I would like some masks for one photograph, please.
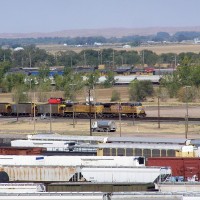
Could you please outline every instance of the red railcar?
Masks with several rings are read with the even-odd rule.
[[[48,103],[51,104],[60,104],[64,101],[63,100],[62,98],[50,98],[49,100],[48,98]]]
[[[46,150],[45,148],[35,147],[0,147],[0,155],[40,155]]]
[[[181,158],[173,157],[149,157],[147,163],[148,166],[170,166],[172,170],[172,176],[183,176],[185,181],[190,180],[195,177],[195,180],[200,180],[200,158],[196,158],[180,157]]]

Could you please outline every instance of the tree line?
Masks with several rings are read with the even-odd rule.
[[[61,51],[54,54],[49,53],[43,49],[39,49],[34,44],[29,46],[23,46],[24,50],[14,51],[10,49],[0,49],[0,64],[5,71],[15,68],[31,67],[54,66],[59,66],[72,67],[81,66],[96,67],[101,64],[105,65],[107,67],[113,66],[113,69],[118,66],[145,66],[143,65],[152,66],[160,65],[164,63],[171,67],[181,62],[186,55],[194,63],[199,63],[200,53],[192,53],[192,52],[176,54],[172,53],[166,53],[158,55],[152,51],[148,50],[136,51],[130,51],[122,50],[118,51],[110,48],[97,51],[91,49],[83,50],[79,53],[72,51]]]
[[[121,37],[122,38],[114,37],[106,38],[101,36],[85,37],[50,37],[28,38],[18,38],[12,39],[4,38],[0,38],[0,46],[9,45],[9,46],[14,48],[20,46],[28,45],[41,44],[58,44],[79,45],[94,45],[95,42],[100,43],[122,43],[127,44],[127,43],[133,46],[138,46],[142,43],[149,41],[161,42],[165,41],[170,42],[181,42],[187,40],[193,40],[196,38],[200,37],[200,32],[190,31],[179,31],[174,34],[170,35],[169,33],[165,32],[159,32],[155,34],[145,36],[137,35],[133,35]]]
[[[41,94],[41,100],[43,91],[52,91],[51,80],[48,79],[49,73],[49,66],[60,65],[65,66],[63,76],[55,75],[54,79],[55,83],[55,89],[58,90],[64,91],[66,98],[74,99],[74,92],[80,91],[85,87],[92,89],[97,86],[97,82],[101,72],[97,70],[87,74],[87,81],[83,79],[83,74],[78,74],[74,72],[73,67],[79,65],[81,66],[86,64],[87,66],[94,67],[103,62],[105,65],[114,67],[113,69],[117,66],[122,66],[122,57],[123,59],[123,64],[126,63],[129,65],[134,66],[141,62],[143,64],[147,64],[153,66],[157,64],[158,66],[162,63],[169,63],[170,66],[174,66],[176,69],[172,75],[166,75],[162,77],[159,91],[154,91],[151,83],[134,81],[129,85],[130,96],[130,100],[139,101],[144,101],[148,96],[157,95],[161,95],[163,98],[167,94],[172,98],[178,98],[183,101],[194,101],[199,98],[200,74],[200,54],[190,52],[186,53],[181,53],[177,55],[171,53],[158,55],[151,51],[145,49],[143,52],[129,51],[115,51],[112,49],[104,49],[100,52],[92,50],[83,50],[82,52],[78,53],[71,51],[59,52],[55,55],[52,55],[43,50],[32,45],[30,46],[25,46],[23,50],[15,51],[0,49],[0,88],[5,92],[11,92],[15,91],[16,94],[24,94],[17,97],[21,102],[20,98],[25,99],[26,93],[31,90],[34,90]],[[39,67],[39,73],[38,77],[30,76],[20,73],[14,73],[14,70],[22,67]],[[112,87],[115,83],[115,72],[110,70],[106,76],[106,80],[101,87]],[[115,91],[114,97],[118,99],[121,97]],[[176,59],[176,67],[175,65],[175,57]],[[73,90],[68,89],[73,87]],[[115,61],[113,66],[113,60]]]

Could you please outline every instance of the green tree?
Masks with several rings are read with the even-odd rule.
[[[64,91],[64,84],[65,80],[64,82],[64,77],[60,75],[56,75],[54,76],[55,86],[56,90]]]
[[[42,82],[49,77],[50,70],[49,67],[45,66],[41,66],[43,67],[40,67],[38,76],[39,80],[40,83],[42,80]]]
[[[86,84],[85,84],[89,89],[93,89],[96,85],[98,82],[100,75],[99,71],[96,70],[96,71],[89,73],[87,76]]]
[[[10,74],[6,76],[5,77],[2,82],[3,87],[4,85],[4,90],[7,92],[11,92],[11,91],[14,87],[15,86],[22,85],[26,84],[24,83],[25,77],[25,75],[20,73],[15,73],[17,74]]]
[[[131,82],[129,86],[129,97],[130,101],[143,101],[147,98],[146,97],[154,95],[153,94],[153,85],[151,81],[141,81],[135,80]]]
[[[12,90],[13,96],[14,101],[18,104],[19,103],[26,103],[28,100],[28,90],[27,92],[26,88],[24,84],[19,84],[15,86],[15,88],[14,86]]]
[[[106,79],[103,84],[105,88],[109,88],[113,86],[115,83],[116,82],[115,77],[115,73],[111,71],[109,71],[105,76]]]
[[[84,86],[84,83],[83,78],[80,74],[74,73],[72,71],[68,73],[63,77],[64,91],[64,96],[69,100],[75,101],[76,99],[76,94],[77,92],[82,90]]]
[[[149,50],[143,50],[141,53],[141,61],[143,62],[144,59],[144,64],[147,64],[149,66],[154,66],[157,62],[158,58],[157,54]]]

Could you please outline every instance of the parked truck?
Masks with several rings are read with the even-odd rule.
[[[115,121],[111,120],[103,120],[99,121],[94,121],[92,124],[92,131],[95,132],[115,132],[117,128],[116,125]]]

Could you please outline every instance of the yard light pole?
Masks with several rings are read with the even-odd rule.
[[[158,128],[160,128],[160,93],[158,96]]]
[[[121,113],[122,107],[120,102],[118,105],[119,118],[120,128],[120,138],[121,136]]]
[[[52,133],[52,104],[50,102],[50,133]]]
[[[160,100],[161,88],[159,84],[158,93],[158,128],[160,128]],[[160,63],[159,66],[159,80],[160,78],[160,74],[161,76],[160,69]]]
[[[73,97],[73,112],[72,110],[73,114],[73,128],[75,128],[75,116],[74,103],[74,94]],[[74,86],[76,86],[76,84],[70,84],[68,85],[72,86],[73,92],[76,92],[74,90]]]
[[[32,79],[31,78],[29,79],[30,85],[30,93],[31,107],[31,117],[33,121],[33,117],[32,106],[33,102],[32,101]]]
[[[187,139],[188,135],[188,88],[192,87],[190,86],[186,86],[184,87],[185,89],[186,103],[186,108],[185,123],[185,139]]]
[[[36,123],[36,115],[35,111],[36,113],[35,106],[35,91],[34,93],[34,111],[33,109],[34,115],[34,134],[36,131],[36,126],[35,121]],[[32,105],[31,108],[32,110]]]
[[[88,94],[89,98],[89,112],[90,126],[90,136],[92,136],[92,131],[91,127],[92,123],[91,118],[91,101],[90,96],[91,98],[91,93],[89,92],[91,92],[90,88],[88,92],[89,96]]]

